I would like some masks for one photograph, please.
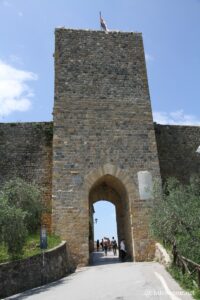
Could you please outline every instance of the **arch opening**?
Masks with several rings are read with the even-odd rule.
[[[109,174],[106,174],[99,178],[93,185],[90,190],[89,195],[89,226],[90,230],[89,239],[89,244],[90,254],[94,249],[94,228],[95,224],[93,214],[94,216],[94,204],[99,201],[105,200],[111,203],[115,206],[116,216],[117,233],[118,243],[119,243],[121,239],[125,239],[128,257],[133,261],[133,247],[131,223],[132,218],[129,200],[127,192],[122,182],[116,177]],[[104,214],[107,214],[106,209]]]
[[[113,236],[117,241],[118,239],[117,231],[116,212],[116,208],[114,204],[109,201],[103,200],[99,200],[101,201],[98,201],[93,204],[94,208],[93,220],[94,226],[94,241],[95,247],[94,245],[94,250],[96,250],[96,242],[98,239],[101,243],[101,240],[105,238],[105,237],[110,239],[110,242]]]

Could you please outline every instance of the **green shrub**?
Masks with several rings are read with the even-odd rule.
[[[27,235],[26,241],[23,247],[23,253],[20,257],[21,258],[24,259],[31,256],[36,255],[41,253],[41,250],[39,246],[40,244],[40,232],[38,232],[36,233]],[[8,252],[8,248],[5,244],[1,243],[0,243],[0,263],[7,262],[11,260],[9,259],[14,259],[19,258],[19,256],[16,255],[11,257],[11,254],[9,257]],[[61,239],[57,236],[49,234],[48,233],[47,239],[48,237],[48,248],[46,249],[51,249],[59,245],[61,241]]]
[[[42,207],[41,200],[41,195],[38,188],[34,185],[26,182],[20,178],[16,178],[7,182],[3,187],[1,191],[0,198],[0,243],[4,244],[7,248],[8,254],[12,257],[17,257],[21,255],[23,251],[23,247],[28,233],[36,232],[41,222]]]
[[[19,208],[9,206],[7,201],[1,195],[0,202],[0,239],[1,243],[5,244],[6,247],[9,255],[14,258],[20,256],[23,252],[23,246],[24,246],[27,235],[27,231],[26,226],[24,222],[26,216],[26,212]]]
[[[194,299],[196,299],[200,300],[200,290],[197,285],[197,274],[192,274],[192,276],[188,275],[187,273],[183,274],[182,275],[181,269],[176,266],[173,265],[168,268],[167,269],[174,279],[179,282],[180,286],[184,288],[186,290],[190,292]]]
[[[151,214],[151,229],[153,234],[157,239],[166,241],[170,244],[176,242],[177,248],[180,254],[200,264],[199,246],[200,244],[200,179],[196,177],[193,177],[188,185],[183,185],[177,180],[173,178],[168,179],[161,194],[160,193],[159,189],[155,189],[155,199]]]
[[[7,200],[9,206],[19,208],[26,212],[26,214],[24,218],[24,220],[27,230],[31,233],[36,231],[40,225],[41,220],[42,208],[41,198],[41,194],[37,186],[34,185],[27,182],[20,178],[16,178],[7,182],[4,186],[2,190],[2,192],[4,196]]]

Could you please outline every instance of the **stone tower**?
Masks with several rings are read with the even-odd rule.
[[[67,241],[69,249],[75,264],[87,264],[89,257],[89,244],[92,237],[92,225],[91,216],[93,203],[100,200],[106,200],[112,202],[116,208],[118,239],[125,238],[129,255],[133,259],[137,261],[148,260],[152,258],[154,249],[154,242],[149,238],[147,218],[150,201],[146,187],[150,187],[152,179],[160,178],[159,166],[151,108],[142,37],[141,33],[125,32],[111,32],[107,33],[100,31],[57,29],[55,33],[55,92],[54,115],[53,164],[52,229]]]

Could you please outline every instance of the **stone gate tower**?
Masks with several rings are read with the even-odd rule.
[[[148,260],[152,258],[154,249],[154,244],[149,237],[147,221],[148,207],[151,200],[145,194],[146,180],[150,182],[152,178],[160,178],[158,157],[153,124],[144,53],[142,37],[141,33],[123,32],[110,32],[78,30],[57,29],[55,33],[55,94],[54,117],[53,160],[53,188],[52,211],[52,226],[53,230],[67,240],[70,252],[76,264],[87,264],[89,257],[89,243],[92,238],[91,208],[93,203],[100,200],[106,200],[112,202],[116,208],[118,238],[125,238],[129,254],[136,261]]]

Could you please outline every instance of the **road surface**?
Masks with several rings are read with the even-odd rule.
[[[153,300],[151,299],[176,300],[184,299],[186,300],[193,299],[192,296],[182,290],[179,286],[171,277],[161,264],[154,262],[135,263],[127,262],[122,263],[118,261],[118,258],[109,253],[107,257],[103,256],[103,252],[94,254],[93,266],[81,268],[74,273],[56,282],[37,288],[28,291],[8,298],[6,299],[50,300],[124,300]]]

